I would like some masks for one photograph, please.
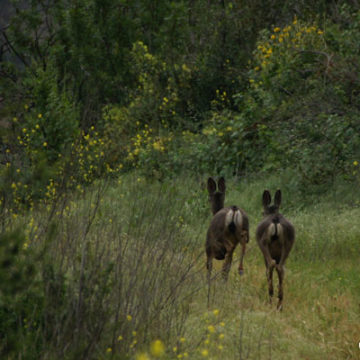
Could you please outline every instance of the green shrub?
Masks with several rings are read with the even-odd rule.
[[[262,126],[266,126],[271,135],[268,139],[274,139],[279,146],[272,146],[265,148],[272,155],[265,161],[285,167],[291,166],[297,168],[300,181],[304,186],[325,184],[334,180],[338,174],[346,174],[349,164],[358,157],[359,147],[359,124],[356,118],[360,115],[356,102],[350,101],[349,94],[360,89],[359,84],[355,86],[351,82],[344,79],[348,69],[341,64],[349,63],[349,54],[333,47],[327,41],[327,33],[336,38],[337,34],[329,24],[325,32],[315,25],[305,23],[295,18],[291,24],[282,28],[276,27],[273,32],[263,31],[254,54],[254,66],[249,72],[249,92],[237,97],[239,108],[244,112],[255,108],[256,117]],[[351,56],[358,56],[356,49]],[[357,32],[356,27],[351,30]]]
[[[1,286],[0,293],[0,352],[1,356],[12,358],[23,349],[28,349],[30,357],[34,356],[39,349],[40,342],[37,336],[41,323],[41,319],[44,309],[44,293],[38,278],[38,258],[29,250],[25,248],[29,245],[25,242],[25,237],[23,233],[19,231],[2,232],[0,239],[0,282]]]

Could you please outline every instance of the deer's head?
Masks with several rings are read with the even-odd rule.
[[[269,191],[265,190],[263,194],[262,203],[263,201],[263,216],[275,215],[279,213],[279,209],[281,202],[281,190],[277,190],[275,194],[274,203],[273,205],[269,205],[271,204],[271,196]]]

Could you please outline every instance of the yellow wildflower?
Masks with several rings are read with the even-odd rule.
[[[139,353],[141,354],[137,354],[135,358],[137,360],[150,360],[149,356],[145,353]]]
[[[160,340],[155,340],[155,341],[151,343],[150,347],[150,351],[153,356],[157,357],[161,357],[165,352],[165,347],[164,343]]]
[[[208,327],[208,331],[211,333],[214,333],[215,331],[215,327],[213,325],[209,325]]]
[[[202,351],[201,349],[201,354],[203,357],[207,357],[209,353],[207,349],[203,349]]]
[[[183,64],[182,66],[182,70],[185,72],[190,72],[190,69],[185,65],[187,64]]]

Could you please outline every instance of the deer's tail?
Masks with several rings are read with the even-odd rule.
[[[280,220],[278,216],[275,216],[272,220],[272,224],[270,225],[269,232],[270,230],[271,241],[278,239],[280,235],[282,232],[282,227],[280,223]]]

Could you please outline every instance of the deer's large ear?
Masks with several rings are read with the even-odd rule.
[[[218,188],[221,193],[225,193],[226,188],[225,181],[224,177],[221,177],[218,181]]]
[[[264,190],[262,198],[263,207],[265,208],[266,207],[271,203],[271,196],[269,191],[268,190]]]
[[[207,185],[208,193],[211,194],[215,193],[216,189],[216,184],[215,180],[211,177],[209,177],[208,180]]]
[[[281,190],[277,190],[275,194],[274,203],[276,207],[280,207],[282,195],[281,192]]]

